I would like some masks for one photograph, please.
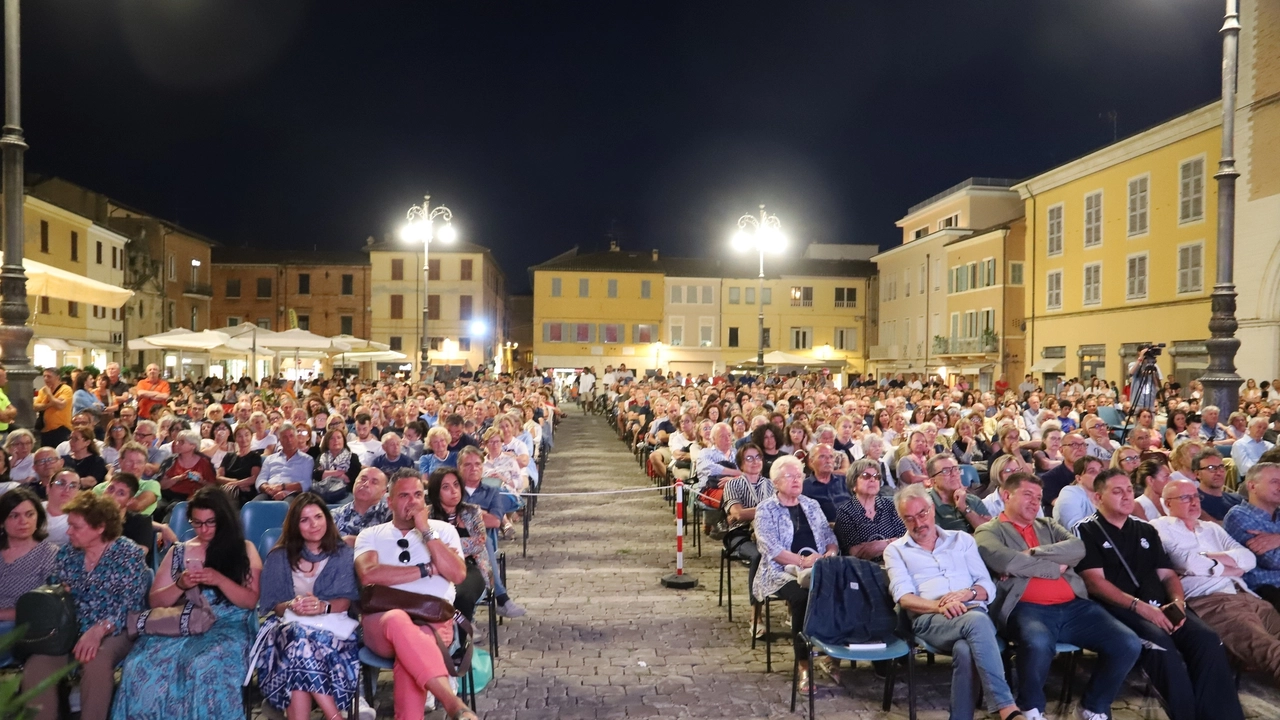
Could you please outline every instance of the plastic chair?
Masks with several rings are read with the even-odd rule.
[[[394,670],[394,660],[380,656],[362,644],[358,652],[365,695],[372,705],[375,697],[375,679],[380,670]],[[461,696],[475,713],[475,697],[477,692],[484,689],[489,682],[476,683],[477,657],[482,654],[488,659],[489,679],[492,679],[492,659],[484,649],[475,648],[473,652],[472,669],[460,679]]]
[[[246,504],[241,511],[241,517],[245,538],[256,545],[263,534],[269,529],[282,527],[284,519],[289,509],[289,503],[282,501],[254,501]]]
[[[981,484],[981,480],[978,471],[974,466],[962,464],[960,467],[963,486],[968,487],[973,487]]]
[[[282,532],[282,528],[270,528],[264,532],[260,538],[256,541],[256,546],[258,550],[260,558],[264,560],[280,539]]]
[[[1068,643],[1058,642],[1055,646],[1055,655],[1067,654],[1067,667],[1059,699],[1061,713],[1065,713],[1071,702],[1073,696],[1074,680],[1079,661],[1083,654],[1082,648]],[[1006,678],[1012,678],[1012,660],[1017,651],[1017,643],[1007,642],[1003,653],[1006,667]]]
[[[172,529],[180,542],[184,542],[195,537],[195,532],[190,524],[187,511],[188,503],[185,501],[181,501],[171,506],[168,521],[168,526]]]

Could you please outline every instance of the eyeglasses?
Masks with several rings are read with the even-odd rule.
[[[397,546],[403,550],[398,557],[398,561],[403,564],[409,564],[411,557],[408,549],[409,545],[409,541],[405,538],[397,539]]]
[[[1185,494],[1187,495],[1173,496],[1165,498],[1166,502],[1174,500],[1183,503],[1189,503],[1199,500],[1198,494]]]
[[[939,470],[931,475],[929,477],[935,477],[939,475],[957,475],[961,473],[959,466],[951,466]]]
[[[1136,463],[1141,461],[1140,456],[1133,455],[1135,456],[1126,456],[1121,458],[1119,462],[1122,463]]]
[[[43,458],[34,462],[39,465],[46,465],[51,464],[57,462],[60,458]]]
[[[66,487],[77,486],[78,488],[78,483],[67,480],[54,480],[49,483],[53,487],[59,487],[61,488]]]
[[[1224,466],[1219,464],[1220,465],[1204,465],[1199,468],[1202,471],[1215,472],[1222,471],[1226,468]]]
[[[905,516],[903,518],[904,523],[911,522],[909,523],[918,524],[923,522],[933,515],[935,511],[932,507],[928,507],[914,514]]]
[[[1082,441],[1075,441],[1073,442],[1066,442],[1062,443],[1062,447],[1085,447],[1086,443]]]
[[[202,521],[196,520],[189,520],[189,524],[195,529],[198,529],[206,527],[211,528],[216,528],[217,524],[217,519],[211,519]]]
[[[155,435],[154,433],[146,432],[135,432],[134,436],[135,438],[154,437]]]
[[[744,462],[762,462],[762,457],[758,455],[745,455],[744,458]]]
[[[872,470],[868,470],[859,474],[859,479],[880,479],[880,474],[876,471]]]

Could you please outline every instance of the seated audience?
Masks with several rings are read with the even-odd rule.
[[[284,520],[280,539],[265,559],[260,578],[259,614],[269,616],[259,629],[257,644],[262,648],[254,659],[261,694],[272,707],[289,713],[289,717],[309,717],[313,701],[326,718],[344,717],[358,689],[358,639],[353,627],[344,629],[348,609],[358,600],[353,551],[342,541],[324,500],[314,493],[303,493],[290,508]]]
[[[1244,502],[1231,509],[1224,518],[1224,527],[1234,540],[1250,549],[1257,558],[1255,568],[1244,575],[1244,579],[1251,590],[1280,610],[1280,518],[1280,463],[1260,462],[1255,464],[1245,476],[1243,486],[1247,492]]]
[[[428,595],[451,603],[456,599],[455,584],[465,581],[466,568],[457,531],[449,523],[430,519],[423,482],[419,476],[407,473],[396,478],[390,492],[391,522],[364,529],[358,537],[355,548],[355,568],[361,585],[381,585],[421,595]],[[421,712],[429,692],[454,720],[478,720],[451,688],[449,671],[436,639],[447,645],[453,639],[454,623],[450,620],[424,628],[417,627],[404,610],[397,609],[381,613],[365,613],[362,618],[364,644],[377,654],[394,660],[394,692],[396,717],[410,718]]]
[[[757,603],[772,595],[784,600],[790,607],[795,657],[799,663],[800,683],[805,690],[811,682],[807,648],[798,636],[803,627],[808,601],[808,589],[799,584],[800,571],[810,569],[819,559],[839,554],[838,543],[818,502],[803,495],[804,473],[802,462],[793,456],[783,456],[773,463],[771,479],[776,491],[775,496],[765,500],[757,506],[754,522],[755,537],[761,556],[761,562],[752,587],[752,594]]]
[[[1006,680],[995,627],[985,608],[995,594],[995,586],[980,556],[974,539],[967,533],[937,528],[933,504],[924,486],[919,484],[900,489],[893,500],[908,534],[885,547],[884,556],[892,597],[910,615],[914,636],[953,658],[950,704],[952,719],[972,718],[975,705],[974,674],[981,684],[987,708],[1004,720],[1021,714]]]
[[[455,585],[456,595],[454,607],[469,619],[473,619],[475,605],[486,589],[492,585],[493,570],[489,562],[486,541],[487,534],[479,507],[463,502],[462,486],[457,470],[450,468],[438,468],[427,480],[427,502],[431,519],[447,522],[453,526],[459,535],[466,567],[466,580]]]
[[[48,577],[49,582],[64,584],[69,588],[81,634],[70,656],[32,655],[24,664],[21,686],[25,693],[74,659],[80,664],[81,720],[91,720],[127,717],[112,710],[112,696],[115,690],[115,668],[129,653],[133,645],[125,631],[127,614],[146,608],[146,584],[149,574],[143,549],[120,535],[121,525],[118,507],[112,499],[84,492],[76,496],[65,508],[69,517],[69,543],[59,550]],[[57,685],[47,688],[31,701],[38,709],[35,720],[54,720],[59,717]],[[117,697],[131,691],[123,687]]]
[[[252,499],[256,494],[257,479],[262,467],[262,451],[252,449],[253,432],[246,423],[235,428],[233,435],[235,447],[224,455],[218,469],[217,481],[240,508]]]
[[[102,494],[112,499],[119,506],[122,523],[122,535],[133,541],[147,551],[146,559],[148,566],[152,566],[154,552],[177,542],[177,536],[168,525],[155,522],[149,516],[129,510],[130,501],[138,494],[139,481],[136,475],[123,472],[114,473],[110,482],[102,485],[106,488]],[[160,539],[155,538],[159,533]]]
[[[483,483],[483,459],[479,450],[468,446],[459,451],[459,471],[466,502],[479,508],[486,530],[486,545],[488,550],[490,567],[497,567],[497,529],[501,527],[503,516],[518,507],[519,498],[505,493]],[[511,600],[500,575],[495,573],[492,578],[499,615],[511,618],[523,616],[526,612],[524,608]]]
[[[927,473],[925,467],[931,448],[927,437],[925,433],[918,430],[910,433],[908,440],[909,454],[901,458],[897,463],[895,475],[900,485],[921,484],[927,480]]]
[[[261,564],[255,545],[245,539],[238,514],[227,494],[214,486],[198,489],[187,502],[188,517],[196,537],[171,548],[161,562],[150,590],[151,608],[185,605],[188,591],[196,590],[208,601],[217,619],[211,628],[200,634],[174,637],[142,634],[123,665],[120,690],[111,709],[113,718],[191,717],[238,720],[244,716],[241,688],[248,666],[248,655],[254,636]]]
[[[1044,484],[1043,507],[1046,514],[1052,514],[1053,505],[1062,489],[1074,483],[1076,477],[1074,471],[1076,461],[1087,455],[1087,440],[1082,432],[1067,432],[1062,441],[1061,448],[1063,459],[1062,464],[1040,475]]]
[[[359,473],[352,490],[352,500],[338,508],[333,514],[333,520],[347,545],[353,547],[357,536],[364,528],[382,524],[389,521],[391,516],[386,500],[386,493],[389,482],[387,477],[376,468],[365,468]]]
[[[1256,558],[1248,549],[1234,540],[1220,525],[1201,519],[1200,496],[1193,482],[1182,480],[1168,483],[1163,492],[1170,515],[1152,521],[1174,568],[1180,576],[1189,608],[1220,636],[1228,652],[1248,667],[1264,669],[1275,681],[1280,681],[1280,613],[1267,602],[1249,591],[1243,579],[1244,574],[1256,566]]]
[[[426,433],[426,448],[418,461],[417,467],[425,477],[439,467],[457,467],[457,453],[449,451],[448,447],[450,439],[449,432],[443,427],[437,425]]]
[[[959,464],[950,453],[938,453],[929,459],[926,465],[928,479],[929,495],[936,508],[936,520],[938,527],[948,530],[955,530],[972,533],[975,528],[992,519],[989,511],[978,497],[968,492],[963,485],[963,478]]]
[[[320,448],[321,452],[315,462],[310,491],[320,496],[329,504],[343,504],[351,498],[352,487],[361,473],[362,465],[359,456],[349,449],[346,433],[340,430],[330,430],[325,434]],[[383,469],[384,475],[390,475]]]
[[[1264,439],[1269,421],[1267,417],[1258,416],[1251,419],[1248,423],[1246,436],[1232,444],[1230,454],[1240,476],[1244,476],[1252,465],[1257,462],[1263,453],[1272,448],[1274,444]]]
[[[60,470],[43,485],[48,500],[43,503],[47,522],[50,541],[62,547],[68,543],[69,525],[69,515],[65,507],[80,493],[80,482],[78,476],[71,470]]]
[[[881,494],[881,465],[873,459],[865,458],[852,462],[846,477],[852,497],[838,505],[834,530],[842,554],[849,555],[876,562],[882,562],[883,551],[888,544],[906,534],[906,529],[896,512],[891,498]]]
[[[727,516],[728,528],[722,543],[727,550],[747,560],[749,569],[748,587],[754,579],[760,562],[760,553],[753,534],[753,524],[759,504],[773,496],[776,492],[771,481],[762,474],[763,450],[750,442],[738,448],[735,461],[744,474],[729,481],[724,492],[723,505]]]
[[[103,494],[116,474],[127,473],[139,478],[138,489],[134,496],[128,503],[129,510],[151,518],[157,507],[162,491],[159,481],[141,479],[145,470],[147,454],[146,447],[131,441],[121,448],[116,468],[107,476],[107,482],[94,486],[93,491],[98,494]]]
[[[1227,470],[1220,452],[1214,448],[1209,448],[1192,460],[1192,469],[1198,482],[1198,490],[1201,512],[1200,519],[1221,524],[1230,509],[1244,501],[1240,495],[1225,490]],[[1239,442],[1234,447],[1240,447]]]
[[[0,495],[0,567],[0,620],[0,637],[14,630],[17,598],[47,582],[59,546],[48,540],[46,515],[38,497],[28,489],[16,488]],[[0,652],[0,666],[7,665],[10,659],[7,652]]]
[[[1000,488],[1006,507],[996,519],[979,527],[974,536],[984,563],[998,578],[993,607],[996,621],[1005,638],[1017,644],[1015,659],[1018,681],[1017,703],[1028,719],[1042,716],[1046,709],[1045,685],[1057,643],[1069,643],[1097,653],[1099,658],[1081,701],[1081,720],[1105,720],[1111,716],[1111,705],[1143,648],[1137,636],[1089,598],[1085,584],[1073,568],[1084,556],[1084,543],[1055,520],[1036,516],[1041,510],[1042,480],[1028,473],[1014,473]],[[1101,461],[1094,456],[1076,461],[1101,468]],[[1063,505],[1068,487],[1059,497],[1054,513]]]
[[[1104,468],[1104,462],[1097,457],[1087,456],[1076,460],[1073,468],[1076,478],[1075,483],[1062,489],[1053,508],[1052,517],[1059,524],[1074,533],[1078,524],[1093,515],[1096,510],[1092,501],[1094,479]]]
[[[401,438],[395,432],[386,432],[381,436],[383,454],[374,459],[374,466],[381,470],[389,476],[393,474],[398,470],[404,468],[414,469],[417,464],[406,454],[402,452],[402,445]]]
[[[162,499],[160,506],[161,517],[167,517],[169,508],[175,503],[189,499],[191,495],[203,487],[216,486],[216,473],[209,458],[199,453],[200,437],[198,431],[186,430],[180,432],[173,443],[172,455],[162,462],[158,475],[158,479],[162,492]]]
[[[1094,518],[1077,526],[1085,548],[1085,558],[1076,566],[1092,596],[1144,641],[1161,649],[1145,652],[1141,663],[1173,720],[1238,720],[1244,716],[1219,636],[1192,612],[1187,614],[1183,587],[1154,527],[1131,516],[1135,508],[1133,483],[1122,471],[1108,469],[1096,477],[1094,502],[1098,509]],[[1171,606],[1176,606],[1185,617],[1170,620]]]
[[[1152,460],[1146,460],[1141,463],[1138,468],[1129,475],[1134,487],[1142,491],[1135,500],[1133,513],[1136,518],[1150,521],[1167,514],[1162,497],[1163,489],[1171,478],[1169,466],[1164,463]]]
[[[259,494],[253,499],[258,501],[273,500],[288,500],[297,493],[309,491],[313,480],[314,462],[313,458],[299,449],[294,425],[287,421],[282,423],[277,433],[280,450],[265,456],[256,483]]]
[[[804,495],[818,502],[829,522],[835,522],[838,507],[851,497],[844,475],[835,473],[836,455],[834,448],[828,444],[816,444],[811,450],[807,460],[812,473],[805,478],[803,489]]]
[[[88,427],[77,427],[72,430],[68,440],[70,452],[62,457],[63,466],[75,471],[80,478],[83,487],[88,488],[104,482],[109,468],[101,455],[92,429]]]
[[[1109,437],[1110,429],[1107,424],[1096,415],[1085,417],[1081,424],[1086,436],[1086,451],[1088,455],[1101,459],[1105,463],[1109,463],[1115,451],[1119,449],[1120,445]]]

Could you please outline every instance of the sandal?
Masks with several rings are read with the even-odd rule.
[[[476,714],[464,705],[464,707],[456,714],[448,715],[449,720],[479,720]]]

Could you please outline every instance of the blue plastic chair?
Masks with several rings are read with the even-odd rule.
[[[264,560],[277,543],[282,533],[282,528],[270,528],[263,533],[256,544],[260,557]]]
[[[908,707],[908,717],[912,720],[916,719],[914,654],[909,643],[896,637],[885,643],[885,647],[854,650],[844,645],[827,644],[808,635],[810,620],[813,614],[813,604],[809,603],[803,629],[799,636],[809,649],[809,664],[811,676],[808,690],[809,720],[815,719],[813,669],[817,654],[821,653],[835,660],[863,661],[867,662],[888,661],[882,704],[882,708],[886,713],[892,705],[892,693],[896,678],[897,658],[907,657]],[[791,712],[795,712],[799,675],[799,658],[793,662]],[[814,582],[819,572],[824,572],[832,563],[849,562],[853,558],[832,558],[819,561],[814,567]]]
[[[171,506],[168,523],[180,542],[184,542],[195,537],[195,532],[190,524],[187,511],[188,503],[185,501],[181,501]]]
[[[975,466],[962,464],[960,467],[962,478],[962,482],[965,487],[973,487],[981,484],[980,476]]]
[[[487,686],[493,677],[493,661],[488,652],[480,648],[473,648],[471,670],[461,680],[462,697],[475,713],[475,695]],[[366,698],[372,703],[375,697],[375,679],[380,670],[394,670],[394,660],[376,654],[366,646],[361,645],[358,652]]]
[[[241,511],[241,517],[245,538],[256,545],[266,531],[273,528],[281,528],[289,507],[289,503],[282,501],[254,501],[246,504]]]

